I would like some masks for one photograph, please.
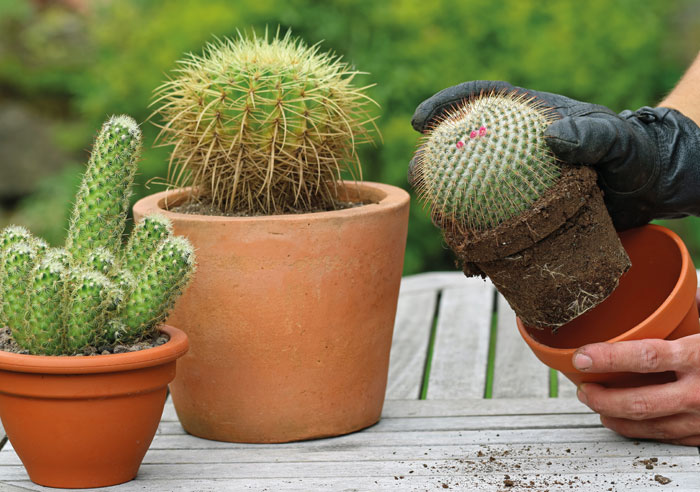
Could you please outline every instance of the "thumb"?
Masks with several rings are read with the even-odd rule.
[[[566,117],[554,122],[545,130],[545,136],[547,143],[553,152],[562,160],[570,163],[592,165],[622,158],[626,155],[628,148],[624,139],[620,138],[619,128],[620,122],[617,117],[611,117],[605,114],[604,117],[578,116]]]

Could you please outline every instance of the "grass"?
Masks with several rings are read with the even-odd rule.
[[[549,398],[558,398],[558,371],[550,368],[549,371]]]
[[[491,321],[489,343],[486,374],[486,379],[484,397],[488,399],[492,398],[495,366],[496,346],[498,323],[498,314],[497,310],[498,294],[494,292],[492,316]]]
[[[441,293],[438,292],[435,306],[435,310],[432,319],[432,324],[429,337],[428,351],[424,368],[423,377],[419,399],[424,401],[427,397],[428,387],[433,357],[435,340],[437,331],[438,315],[441,297]]]

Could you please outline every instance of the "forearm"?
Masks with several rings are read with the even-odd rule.
[[[658,106],[672,108],[678,110],[700,126],[700,53],[687,70],[674,89],[659,104]]]

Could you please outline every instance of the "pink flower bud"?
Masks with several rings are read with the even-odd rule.
[[[482,136],[486,134],[486,130],[487,131],[485,126],[481,126],[479,130],[479,136]]]
[[[461,149],[464,145],[465,144],[461,141],[459,141],[456,143],[456,147],[459,149]]]
[[[477,137],[477,133],[476,131],[472,131],[470,134],[470,138],[473,139]]]

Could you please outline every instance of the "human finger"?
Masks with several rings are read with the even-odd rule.
[[[648,373],[700,369],[700,335],[694,335],[671,341],[658,339],[650,339],[609,343],[605,342],[586,345],[578,349],[573,355],[572,362],[575,368],[581,371],[593,373],[610,372],[627,372]]]
[[[642,439],[650,439],[666,441],[677,441],[684,440],[688,438],[697,438],[700,434],[700,415],[687,413],[670,416],[639,421],[605,416],[601,416],[601,423],[606,427],[626,437]]]
[[[620,418],[637,421],[673,415],[693,410],[698,406],[698,398],[683,380],[669,383],[652,385],[632,388],[607,388],[599,384],[589,383],[582,384],[577,391],[577,396],[580,401],[596,412],[604,416]]]

